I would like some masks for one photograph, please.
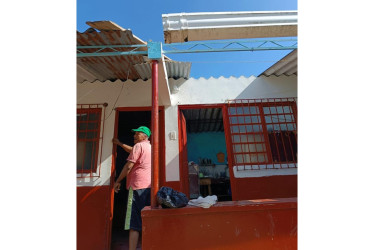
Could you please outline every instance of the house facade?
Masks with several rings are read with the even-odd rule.
[[[253,200],[297,197],[297,65],[295,61],[295,50],[258,76],[199,79],[189,78],[190,64],[172,61],[165,56],[159,63],[159,185],[171,187],[186,194],[190,198],[195,198],[200,195],[217,195],[219,203]],[[110,249],[113,234],[122,229],[127,193],[124,189],[118,194],[113,193],[113,183],[126,161],[127,154],[120,148],[113,145],[112,138],[118,138],[127,145],[133,143],[131,129],[143,125],[151,127],[152,93],[151,65],[147,59],[141,56],[123,56],[116,58],[81,58],[77,62],[77,249]],[[128,44],[142,44],[141,40],[127,31],[111,23],[109,28],[97,23],[90,25],[96,29],[78,34],[78,43],[84,45],[116,43],[118,41]],[[195,165],[195,173],[191,167]]]

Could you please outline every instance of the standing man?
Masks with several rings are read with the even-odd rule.
[[[146,206],[150,206],[151,180],[151,145],[148,139],[150,137],[151,133],[150,129],[144,126],[141,126],[131,131],[135,132],[134,139],[134,146],[132,147],[122,143],[116,138],[113,139],[113,143],[118,145],[131,154],[127,157],[127,161],[114,185],[114,190],[116,193],[120,190],[121,182],[127,175],[126,187],[129,191],[128,197],[128,201],[125,224],[125,230],[130,230],[129,235],[129,249],[134,250],[136,249],[139,237],[139,233],[142,229],[141,210]]]

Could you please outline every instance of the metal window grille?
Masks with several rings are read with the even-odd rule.
[[[102,148],[103,130],[104,126],[103,117],[105,117],[105,104],[78,104],[77,108],[77,168],[78,178],[91,177],[99,177],[100,175]],[[99,164],[99,172],[97,168]]]
[[[280,169],[287,168],[297,168],[297,113],[296,98],[266,98],[264,99],[246,99],[230,100],[228,103],[228,112],[234,165],[239,170]]]

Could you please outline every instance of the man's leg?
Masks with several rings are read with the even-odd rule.
[[[130,212],[131,210],[131,224],[130,222],[132,228],[128,228],[130,229],[129,236],[129,249],[131,250],[135,250],[137,246],[139,239],[140,232],[142,228],[141,210],[147,205],[150,205],[150,188],[146,188],[148,189],[144,189],[134,190],[133,193],[132,202]],[[133,230],[136,229],[138,230]]]
[[[138,242],[139,236],[139,232],[135,230],[131,229],[130,228],[129,235],[129,250],[136,250]]]

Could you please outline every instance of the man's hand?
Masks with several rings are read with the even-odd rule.
[[[113,137],[112,142],[115,144],[119,146],[125,150],[126,152],[131,153],[132,147],[123,143],[118,140],[118,138],[114,138]]]
[[[114,185],[114,189],[115,193],[119,193],[118,192],[120,189],[121,184],[116,182]]]
[[[112,142],[115,144],[120,145],[121,144],[119,140],[117,138],[113,138]]]

